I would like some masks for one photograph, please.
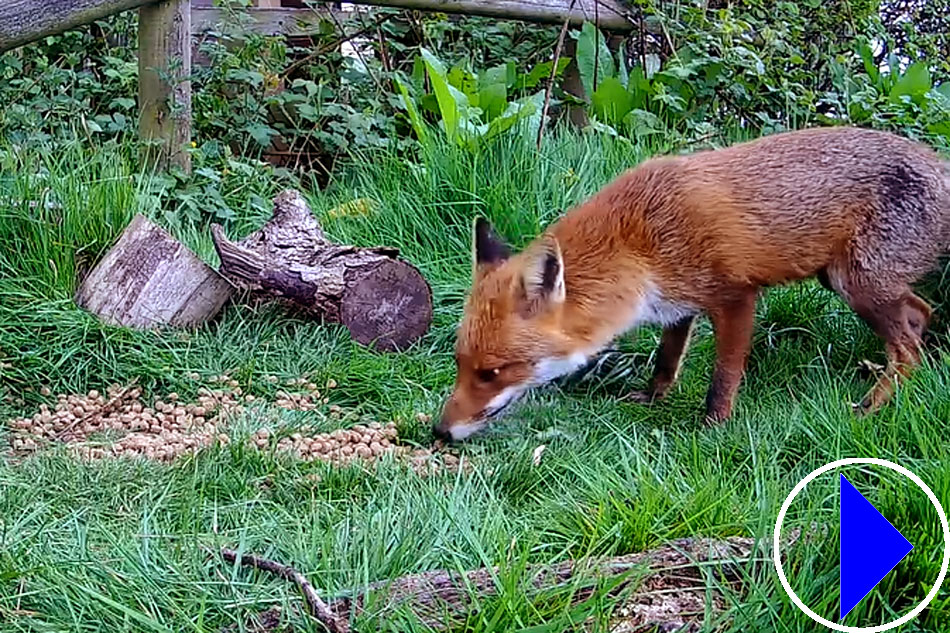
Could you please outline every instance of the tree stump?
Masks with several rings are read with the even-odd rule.
[[[231,285],[215,271],[164,230],[141,215],[136,215],[117,242],[81,283],[75,297],[76,303],[109,324],[145,329],[162,326],[191,327],[202,323],[216,315],[232,293]]]
[[[428,331],[432,318],[432,298],[430,286],[416,268],[398,258],[398,249],[386,247],[361,248],[333,243],[326,239],[318,222],[300,193],[295,190],[285,190],[275,198],[272,218],[261,228],[237,243],[228,240],[221,226],[212,225],[212,236],[221,261],[220,272],[235,285],[258,296],[290,303],[323,320],[344,324],[357,342],[384,351],[393,351],[406,348]]]

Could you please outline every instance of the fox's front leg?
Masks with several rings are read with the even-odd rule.
[[[706,401],[706,420],[710,423],[716,423],[727,419],[731,416],[734,400],[744,374],[747,360],[750,351],[755,310],[756,294],[755,289],[742,291],[741,295],[722,305],[708,311],[714,329],[716,341],[716,363]]]
[[[695,320],[695,316],[688,316],[675,324],[665,327],[662,333],[656,357],[655,369],[650,384],[646,390],[632,392],[629,397],[636,402],[649,403],[665,396],[677,380],[683,357],[688,347],[690,337]]]

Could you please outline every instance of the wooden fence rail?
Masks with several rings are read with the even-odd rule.
[[[160,165],[175,164],[186,170],[190,170],[190,154],[184,149],[191,138],[191,36],[214,28],[224,17],[224,10],[208,6],[207,0],[196,0],[194,7],[191,0],[0,0],[0,53],[39,39],[131,9],[139,8],[139,83],[140,135],[151,142],[145,159]],[[354,4],[483,16],[550,24],[563,24],[566,20],[574,24],[595,20],[604,29],[616,32],[630,32],[637,24],[619,0],[348,0]],[[245,28],[258,33],[292,35],[302,35],[315,30],[326,16],[330,8],[314,9],[277,8],[279,0],[258,0],[260,6],[245,9],[251,19]]]

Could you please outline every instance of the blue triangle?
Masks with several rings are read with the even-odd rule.
[[[840,620],[844,618],[895,566],[908,555],[914,546],[841,474],[840,481]]]

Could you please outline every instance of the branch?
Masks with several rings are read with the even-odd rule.
[[[320,597],[315,589],[304,576],[293,568],[279,563],[250,554],[244,554],[239,557],[236,551],[225,548],[221,550],[222,557],[228,562],[233,563],[239,560],[241,566],[252,567],[271,573],[296,584],[304,595],[310,614],[332,633],[347,633],[349,629],[349,622],[337,618],[337,617]]]
[[[556,76],[560,57],[563,45],[568,28],[570,24],[569,16],[564,22],[556,45],[551,75],[545,93],[545,97],[539,125],[537,140],[537,149],[540,151],[542,143],[545,121],[549,109],[551,93]],[[576,0],[573,0],[567,13],[573,11]]]

